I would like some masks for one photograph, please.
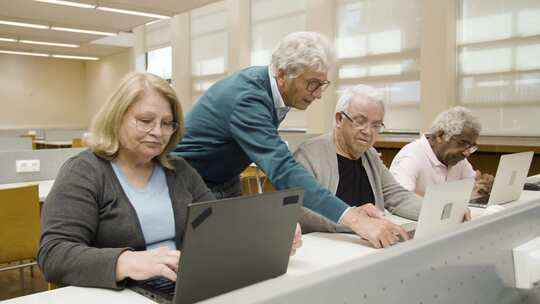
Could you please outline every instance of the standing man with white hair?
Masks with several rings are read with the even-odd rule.
[[[386,247],[397,242],[399,234],[405,239],[409,238],[402,228],[384,219],[384,209],[406,218],[417,220],[421,205],[421,198],[412,192],[405,189],[397,183],[381,160],[377,152],[373,147],[379,133],[384,127],[384,114],[385,110],[381,94],[373,88],[365,85],[357,85],[345,91],[336,105],[334,125],[333,131],[307,141],[302,144],[295,153],[295,158],[310,172],[314,175],[321,184],[349,205],[349,211],[364,210],[370,210],[375,216],[361,223],[368,226],[364,229],[373,235],[378,235],[382,246]],[[301,224],[305,230],[331,232],[346,232],[349,228],[334,224],[314,214],[307,213],[302,217]],[[377,237],[371,237],[370,241]]]
[[[490,192],[494,176],[473,170],[472,166],[466,158],[478,149],[476,142],[481,131],[481,123],[469,110],[461,106],[457,106],[440,113],[435,119],[428,134],[424,134],[418,139],[404,146],[394,158],[390,167],[390,171],[398,182],[407,189],[414,192],[423,197],[427,187],[434,184],[439,184],[449,181],[471,178],[476,178],[474,193],[482,194]]]
[[[291,107],[304,110],[313,102],[321,97],[322,93],[329,84],[327,77],[328,71],[335,62],[333,50],[327,38],[320,34],[312,32],[296,32],[286,36],[273,52],[270,65],[246,68],[214,84],[199,100],[185,120],[187,132],[182,142],[178,145],[176,152],[190,163],[198,172],[215,195],[219,198],[241,195],[239,175],[252,161],[263,170],[273,185],[278,189],[300,187],[305,190],[304,206],[335,222],[347,223],[352,230],[363,236],[367,235],[367,229],[362,225],[369,216],[366,212],[346,212],[349,206],[325,188],[294,159],[285,143],[279,136],[278,127]]]

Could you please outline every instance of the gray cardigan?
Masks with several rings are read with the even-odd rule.
[[[393,177],[381,160],[375,148],[371,148],[361,155],[362,164],[366,171],[375,199],[374,205],[382,210],[386,208],[393,214],[410,219],[417,220],[421,207],[421,197],[403,188]],[[334,145],[333,133],[327,133],[309,140],[300,145],[294,154],[296,159],[325,187],[335,194],[339,183],[339,174],[335,143]],[[302,228],[305,233],[314,231],[337,232],[350,232],[349,228],[342,225],[338,225],[311,211],[304,208],[304,210],[301,221]]]
[[[66,161],[60,170],[53,186],[43,206],[41,217],[42,232],[38,254],[38,263],[47,281],[70,285],[110,288],[123,288],[123,283],[117,285],[115,275],[117,258],[124,250],[145,250],[145,240],[135,211],[125,194],[109,162],[98,157],[89,149]],[[177,248],[181,248],[183,229],[188,204],[192,202],[212,200],[213,196],[197,173],[182,158],[176,158],[174,162],[176,170],[164,169],[173,207],[176,232],[182,232],[176,235]]]

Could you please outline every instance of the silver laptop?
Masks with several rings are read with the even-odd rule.
[[[526,152],[502,155],[500,159],[490,195],[482,196],[474,199],[469,202],[470,206],[484,208],[490,205],[507,203],[519,199],[531,164],[534,152],[530,151],[531,152]]]
[[[425,195],[423,199],[422,206],[418,221],[415,228],[411,230],[412,226],[404,227],[410,233],[408,234],[416,239],[423,238],[439,234],[445,231],[449,231],[456,227],[462,222],[474,185],[474,178],[448,182],[441,184],[428,186]]]
[[[143,281],[132,281],[128,286],[135,291],[159,303],[172,303],[176,304],[193,303],[252,284],[281,275],[286,272],[296,225],[299,219],[303,196],[303,189],[292,189],[255,195],[193,204],[188,205],[181,258],[176,283],[163,278],[159,278]]]

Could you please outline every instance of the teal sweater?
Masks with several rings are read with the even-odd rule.
[[[305,190],[304,206],[317,212],[336,222],[348,206],[324,187],[294,159],[278,132],[279,122],[273,100],[267,67],[250,67],[225,78],[212,86],[198,101],[185,119],[186,135],[175,151],[192,165],[206,181],[217,183],[228,181],[237,176],[252,162],[262,169],[277,189],[300,187]]]

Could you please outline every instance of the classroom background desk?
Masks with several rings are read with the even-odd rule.
[[[505,212],[500,212],[487,216],[477,213],[474,220],[461,226],[456,230],[434,238],[401,243],[386,249],[376,249],[366,246],[366,242],[354,235],[315,233],[303,236],[303,246],[290,261],[287,273],[280,277],[262,282],[204,301],[204,303],[329,303],[333,302],[390,303],[531,303],[540,303],[540,292],[531,294],[512,288],[513,278],[512,248],[540,235],[540,192],[524,191],[519,201],[505,205]],[[33,303],[134,303],[149,304],[153,302],[129,290],[118,291],[90,288],[66,287],[5,301],[6,304]],[[529,180],[540,178],[536,176]]]
[[[38,140],[34,140],[33,143],[35,147],[35,149],[53,149],[68,148],[72,148],[72,140],[64,141],[56,141]]]

